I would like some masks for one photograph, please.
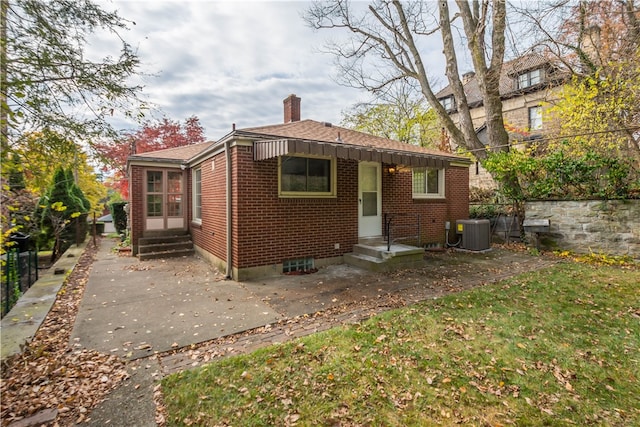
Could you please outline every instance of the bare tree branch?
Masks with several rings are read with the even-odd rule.
[[[406,3],[395,0],[380,0],[359,8],[344,0],[335,0],[324,2],[314,2],[305,17],[308,24],[317,29],[347,30],[352,37],[345,44],[333,43],[328,51],[333,54],[342,73],[339,79],[348,85],[377,93],[407,78],[417,82],[424,97],[434,111],[456,145],[475,151],[480,158],[484,158],[483,145],[476,134],[459,71],[457,53],[458,43],[451,24],[458,16],[462,17],[465,37],[484,96],[491,101],[485,107],[490,122],[490,146],[505,147],[508,137],[502,125],[502,112],[499,90],[500,65],[504,56],[506,4],[499,0],[457,0],[458,13],[451,14],[447,0],[434,3],[417,1]],[[440,33],[446,67],[445,73],[456,103],[458,115],[457,124],[453,121],[438,99],[428,76],[429,70],[419,48],[422,39]],[[489,47],[491,51],[491,64],[487,68],[485,55]],[[492,30],[491,38],[486,40],[487,28]],[[427,8],[436,6],[431,11]]]

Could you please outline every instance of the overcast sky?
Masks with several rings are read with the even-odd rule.
[[[339,85],[334,81],[335,71],[332,56],[320,52],[328,39],[339,38],[340,34],[329,30],[316,31],[308,27],[301,16],[310,3],[302,1],[217,1],[97,0],[105,10],[117,9],[122,17],[135,23],[130,30],[123,33],[125,40],[136,49],[144,72],[157,75],[144,78],[144,96],[170,119],[182,121],[193,114],[199,118],[208,139],[216,140],[230,132],[234,122],[239,128],[279,123],[283,121],[283,99],[293,93],[301,97],[302,118],[339,123],[343,112],[358,102],[370,99],[368,93]],[[136,124],[117,119],[117,128],[134,128]],[[440,54],[432,61],[443,61]]]

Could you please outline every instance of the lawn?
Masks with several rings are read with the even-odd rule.
[[[495,284],[429,301],[407,308],[388,312],[356,325],[346,326],[215,363],[167,377],[162,382],[168,425],[239,426],[277,425],[334,426],[476,425],[481,426],[516,425],[597,425],[618,426],[640,425],[640,269],[563,263],[549,269],[523,275]]]

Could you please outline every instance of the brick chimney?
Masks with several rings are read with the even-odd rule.
[[[467,72],[462,75],[462,83],[465,84],[466,84],[475,77],[475,72],[471,71]]]
[[[301,103],[301,99],[294,94],[290,94],[283,102],[284,106],[284,123],[289,123],[291,122],[300,121],[300,115],[301,109],[300,107]]]

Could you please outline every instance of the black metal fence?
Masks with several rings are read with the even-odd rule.
[[[17,302],[21,295],[28,290],[33,283],[38,279],[38,260],[37,251],[30,251],[20,252],[16,249],[12,249],[2,256],[2,267],[0,292],[1,312],[1,317],[5,316]]]

